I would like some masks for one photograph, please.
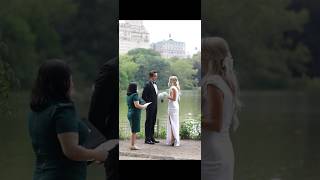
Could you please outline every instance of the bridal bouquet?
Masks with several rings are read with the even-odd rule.
[[[167,92],[162,92],[158,94],[158,98],[161,100],[161,104],[164,100],[164,97],[165,99],[168,95],[169,96]]]

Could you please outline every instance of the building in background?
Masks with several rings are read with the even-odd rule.
[[[119,23],[119,53],[122,54],[127,53],[129,50],[137,48],[144,48],[149,49],[150,47],[149,38],[149,34],[143,24],[143,20],[128,20],[123,23]]]
[[[165,40],[151,44],[151,48],[156,51],[160,53],[162,57],[167,58],[176,57],[180,58],[184,58],[186,57],[186,53],[185,51],[186,47],[184,42],[182,42],[174,41],[171,37],[171,35],[169,35],[169,40]]]

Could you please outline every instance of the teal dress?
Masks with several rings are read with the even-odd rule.
[[[139,97],[137,93],[130,94],[132,95],[127,96],[127,100],[128,112],[127,117],[129,121],[132,133],[135,133],[140,132],[140,128],[141,114],[141,109],[136,108],[134,105],[134,101],[139,101],[140,104],[142,104],[145,102],[140,98]]]
[[[74,161],[67,158],[64,154],[56,134],[70,132],[75,132],[79,134],[79,145],[83,145],[89,134],[89,129],[79,118],[72,103],[61,103],[52,101],[48,105],[48,107],[38,112],[31,111],[28,119],[29,131],[33,148],[36,158],[35,168],[33,176],[33,180],[86,180],[86,167],[87,163],[84,161]]]

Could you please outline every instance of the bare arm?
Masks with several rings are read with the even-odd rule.
[[[134,106],[139,109],[143,109],[144,108],[143,105],[139,104],[139,101],[134,101]]]
[[[64,155],[68,158],[75,161],[85,161],[92,160],[101,161],[105,161],[108,155],[108,151],[106,151],[99,149],[87,149],[79,145],[78,146],[79,137],[78,133],[74,132],[67,132],[65,133],[61,133],[57,135],[63,151]]]
[[[210,119],[204,119],[206,120],[202,121],[202,127],[207,130],[212,131],[220,132],[222,127],[222,123],[223,105],[223,94],[221,90],[214,86],[209,84],[207,87],[208,95],[208,106],[210,113],[211,111],[213,115],[212,116],[213,119],[209,120]]]
[[[177,94],[176,96],[177,93],[175,88],[173,88],[171,92],[170,90],[170,96],[169,94],[168,99],[173,100],[171,101],[176,101],[176,98]]]

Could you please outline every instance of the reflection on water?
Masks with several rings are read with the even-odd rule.
[[[315,180],[320,179],[319,171],[320,167],[320,145],[319,141],[320,133],[320,95],[292,92],[246,92],[241,94],[245,105],[240,115],[241,124],[238,132],[233,135],[234,145],[236,156],[236,171],[235,177],[239,180],[276,180]]]
[[[201,114],[200,105],[201,101],[200,96],[201,91],[199,90],[183,90],[182,93],[180,101],[180,123],[187,119],[193,119],[200,120],[200,112]],[[128,110],[126,102],[126,92],[122,91],[120,94],[119,100],[120,104],[119,113],[120,122],[119,126],[120,130],[120,134],[121,134],[127,137],[130,135],[130,129],[129,124],[127,118],[127,112]],[[167,105],[168,101],[166,100],[165,99],[163,103],[162,104],[160,100],[158,100],[158,104],[157,123],[159,123],[159,131],[166,128],[167,114]],[[143,110],[141,116],[141,131],[143,134],[144,130],[144,124],[146,115],[145,114],[145,110]],[[161,89],[160,92],[164,92]],[[141,97],[141,94],[139,94],[139,97]],[[157,130],[157,125],[156,128]]]

